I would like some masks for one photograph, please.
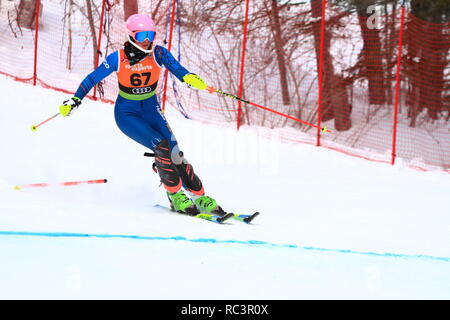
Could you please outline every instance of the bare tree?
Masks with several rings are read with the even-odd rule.
[[[283,103],[285,105],[290,105],[290,100],[288,84],[287,75],[285,53],[284,46],[284,42],[282,34],[280,12],[279,14],[278,2],[275,0],[271,0],[271,10],[267,10],[270,18],[271,26],[271,30],[273,35],[276,55],[278,64]]]
[[[94,70],[97,66],[96,65],[96,57],[98,52],[98,48],[96,30],[95,25],[92,8],[92,1],[90,0],[85,0],[86,9],[87,11],[87,15],[89,26],[91,33],[92,44],[93,52],[93,66]]]
[[[446,87],[450,86],[448,77],[445,79],[445,71],[449,64],[448,54],[450,49],[450,37],[448,34],[448,26],[446,33],[444,23],[450,20],[450,7],[447,0],[411,0],[411,12],[414,18],[407,22],[405,41],[405,45],[408,51],[405,62],[406,73],[408,85],[407,103],[409,107],[408,114],[411,120],[410,125],[415,127],[417,117],[422,110],[426,109],[428,118],[435,120],[438,119],[442,111],[450,109],[448,102],[446,103],[445,93]]]
[[[124,0],[124,6],[123,4],[124,10],[124,19],[125,21],[129,18],[128,17],[134,14],[138,13],[138,4],[137,0]]]
[[[329,26],[325,29],[323,44],[321,48],[321,39],[322,35],[321,31],[322,13],[322,0],[313,0],[311,3],[311,13],[314,20],[312,25],[317,61],[317,70],[319,70],[320,61],[319,57],[322,49],[323,61],[323,71],[324,69],[322,88],[323,95],[322,106],[322,122],[335,118],[335,127],[339,132],[351,129],[351,120],[350,116],[352,108],[347,91],[347,82],[339,75],[335,73],[333,65],[333,59],[330,52],[332,34],[331,34]]]
[[[384,78],[384,72],[383,53],[381,44],[380,31],[377,26],[370,22],[367,16],[374,14],[367,11],[368,7],[375,4],[377,0],[364,0],[361,4],[357,11],[358,15],[358,20],[363,40],[363,47],[361,56],[362,60],[363,73],[368,80],[368,86],[369,104],[382,105],[386,102],[386,94]]]
[[[247,92],[252,92],[257,99],[264,96],[265,103],[273,107],[296,116],[302,108],[297,104],[292,106],[292,101],[300,102],[300,89],[295,87],[303,77],[292,70],[296,69],[291,60],[297,59],[299,49],[304,38],[304,33],[299,32],[297,21],[304,19],[305,15],[300,16],[301,8],[295,8],[290,11],[290,7],[286,4],[282,5],[273,0],[265,0],[257,2],[251,2],[249,13],[244,79],[244,98]],[[189,34],[189,38],[195,41],[211,37],[218,40],[207,50],[217,52],[216,60],[212,61],[203,61],[199,64],[204,68],[212,63],[217,64],[217,78],[223,82],[225,71],[228,80],[225,84],[233,94],[237,92],[240,61],[245,1],[220,2],[212,1],[202,2],[194,1],[182,6],[181,22],[184,34]],[[277,126],[286,124],[285,118],[278,121],[273,117],[266,117],[264,111],[253,108],[243,108],[243,121],[248,124],[250,120],[267,123],[272,119]]]
[[[20,28],[34,29],[35,27],[35,20],[37,0],[21,0],[19,4],[17,16],[17,22]],[[42,13],[42,3],[40,3],[40,12],[40,16]]]
[[[67,49],[66,66],[67,69],[70,70],[72,69],[72,50],[73,46],[72,33],[72,16],[73,0],[69,0],[68,6],[68,10],[66,14],[68,29],[68,45]],[[66,5],[67,7],[67,3],[66,1]]]
[[[161,5],[162,4],[164,0],[159,0],[155,7],[154,8],[152,12],[152,18],[155,22],[157,24],[159,23],[159,19],[156,18],[160,18],[162,15],[157,13],[161,12],[160,11]]]

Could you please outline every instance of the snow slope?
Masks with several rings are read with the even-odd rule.
[[[61,93],[1,78],[0,135],[0,258],[0,298],[115,299],[389,299],[450,299],[450,175],[440,172],[417,172],[399,164],[394,167],[347,156],[326,149],[300,144],[290,144],[264,138],[264,129],[243,128],[237,134],[234,128],[206,126],[183,118],[169,107],[167,117],[183,151],[204,183],[207,192],[218,200],[225,209],[244,213],[257,210],[262,213],[252,226],[235,221],[222,225],[166,212],[153,206],[167,203],[164,192],[151,168],[151,159],[142,156],[146,149],[122,134],[115,124],[112,105],[86,100],[75,114],[67,118],[57,117],[32,132],[30,127],[55,114],[58,106],[67,96]],[[14,185],[33,183],[83,180],[107,178],[107,184],[13,190]],[[229,270],[229,276],[220,278],[215,275],[221,270]]]

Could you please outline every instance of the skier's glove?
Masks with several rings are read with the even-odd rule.
[[[187,73],[183,78],[184,82],[190,87],[193,87],[200,90],[204,90],[208,87],[204,80],[197,75],[192,73]]]
[[[60,110],[60,114],[65,117],[66,116],[70,116],[76,108],[78,108],[81,103],[81,99],[80,99],[77,97],[72,97],[71,99],[67,100],[66,99],[63,103],[59,108]]]

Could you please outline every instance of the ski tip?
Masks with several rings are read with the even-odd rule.
[[[258,212],[253,213],[255,214],[250,215],[250,216],[245,218],[244,221],[245,222],[248,224],[252,222],[253,219],[257,217],[260,213]]]

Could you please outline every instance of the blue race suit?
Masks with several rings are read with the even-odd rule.
[[[115,108],[115,119],[118,126],[122,132],[137,142],[153,150],[161,140],[166,139],[170,142],[171,150],[178,144],[170,129],[165,118],[162,114],[156,95],[144,100],[133,100],[127,99],[119,95],[116,101]],[[83,80],[75,94],[76,97],[83,99],[94,86],[112,73],[118,71],[120,54],[118,50],[107,56],[103,63]],[[189,73],[172,55],[167,49],[161,46],[156,46],[154,50],[154,58],[159,65],[165,67],[181,81],[183,81],[183,76]]]
[[[119,94],[116,100],[114,113],[116,123],[122,132],[135,141],[155,151],[155,163],[164,186],[170,192],[178,192],[182,184],[187,189],[197,195],[204,195],[202,183],[195,174],[191,166],[182,156],[179,151],[177,142],[162,112],[156,97],[156,85],[148,90],[154,90],[151,96],[139,100],[135,100],[131,90],[145,90],[149,88],[126,88],[121,85],[119,79]],[[115,71],[118,72],[121,65],[130,68],[127,60],[122,51],[118,50],[107,56],[104,62],[84,79],[75,93],[76,98],[83,99],[94,86]],[[153,59],[159,67],[165,67],[181,81],[185,75],[189,73],[172,55],[167,49],[161,46],[154,46],[153,57],[149,55],[144,59]]]

